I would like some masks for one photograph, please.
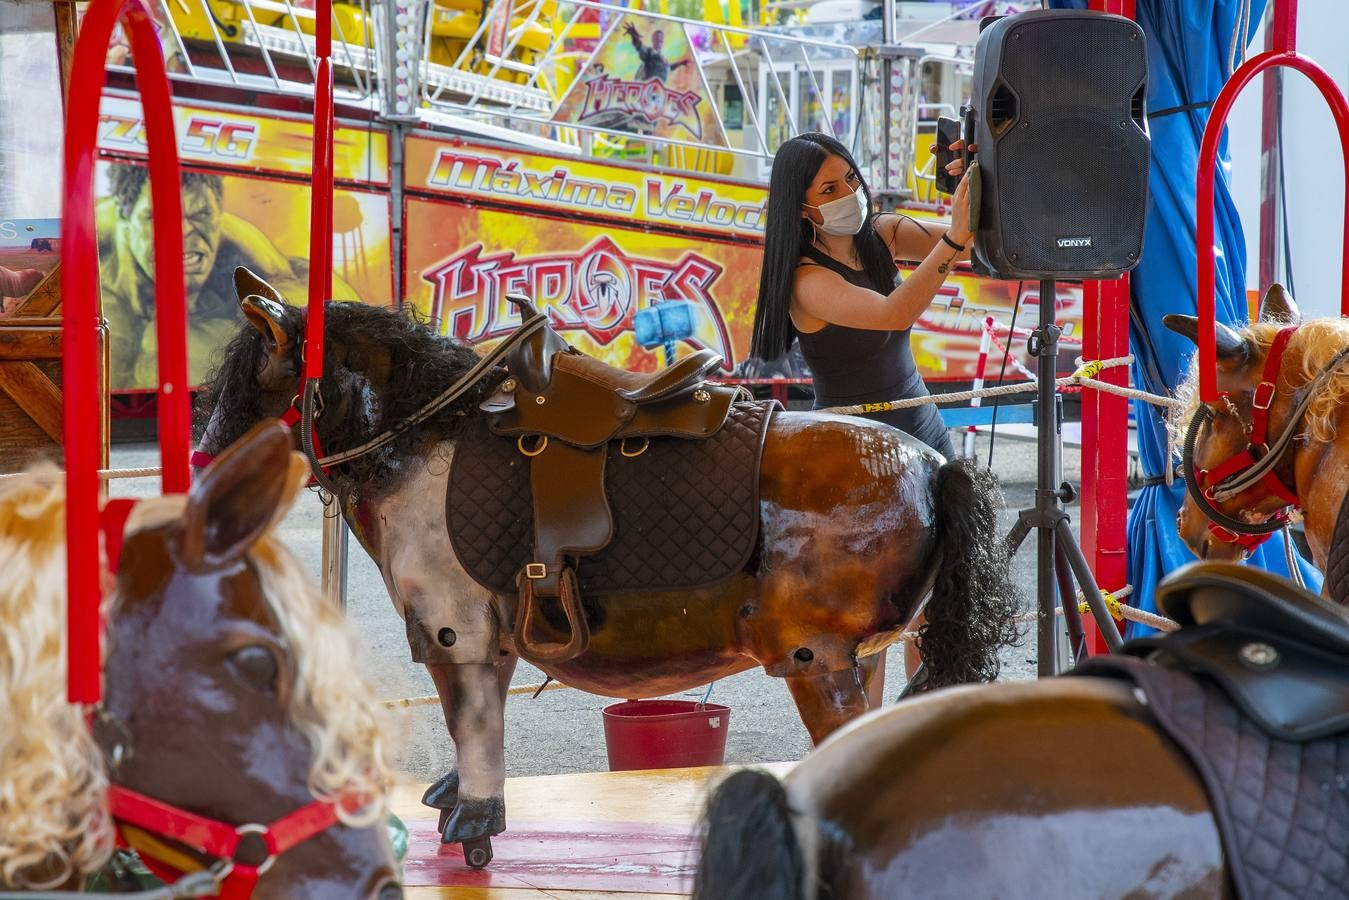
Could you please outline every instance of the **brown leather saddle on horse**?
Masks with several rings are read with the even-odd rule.
[[[1349,898],[1349,614],[1325,600],[1263,570],[1225,563],[1196,563],[1178,572],[1158,587],[1158,609],[1181,624],[1180,632],[1129,642],[1126,656],[1092,658],[1073,673],[1129,679],[1141,689],[1157,723],[1191,759],[1207,788],[1225,848],[1234,890],[1238,898]]]
[[[767,427],[776,404],[744,403],[741,389],[707,381],[723,360],[711,350],[700,350],[655,373],[636,373],[614,368],[571,347],[553,329],[544,326],[505,357],[509,375],[481,405],[486,428],[467,430],[456,442],[447,497],[447,522],[456,556],[472,578],[497,594],[518,596],[513,631],[517,652],[530,662],[562,662],[585,652],[591,622],[582,596],[610,592],[684,589],[715,583],[745,568],[758,537],[758,468]],[[511,295],[526,323],[540,315],[527,298]],[[538,639],[539,617],[564,640]]]

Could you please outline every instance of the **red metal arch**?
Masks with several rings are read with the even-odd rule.
[[[182,246],[180,178],[169,82],[152,15],[143,0],[94,0],[85,14],[72,63],[65,140],[65,194],[62,229],[63,325],[63,432],[67,489],[68,700],[78,703],[96,703],[101,697],[99,518],[99,410],[97,329],[99,322],[98,262],[94,212],[94,169],[100,100],[106,79],[105,61],[113,30],[120,23],[130,37],[138,87],[145,110],[151,192],[154,209],[156,319],[159,390],[159,428],[163,492],[185,492],[189,485],[190,410],[187,375],[186,324]]]
[[[1236,70],[1219,93],[1206,126],[1201,144],[1197,177],[1197,217],[1196,238],[1198,273],[1198,313],[1202,326],[1199,331],[1200,399],[1207,403],[1217,399],[1216,362],[1215,260],[1213,251],[1214,185],[1218,146],[1224,124],[1236,99],[1242,90],[1258,73],[1277,67],[1288,67],[1301,72],[1312,81],[1330,106],[1339,134],[1345,172],[1346,202],[1342,256],[1342,315],[1349,315],[1349,105],[1332,78],[1315,62],[1295,51],[1296,1],[1290,0],[1275,7],[1274,49],[1255,56]]]
[[[144,104],[154,222],[159,424],[163,493],[184,493],[189,489],[191,428],[186,335],[187,324],[182,256],[181,177],[174,128],[171,88],[153,18],[144,0],[93,0],[83,20],[72,63],[65,140],[65,197],[63,213],[63,427],[67,491],[68,701],[91,704],[101,699],[100,578],[99,392],[90,388],[98,383],[99,282],[94,209],[94,176],[100,103],[106,80],[105,61],[114,28],[120,23],[130,37],[138,89]],[[305,378],[317,378],[322,374],[323,302],[331,295],[334,104],[331,62],[331,0],[322,0],[316,9],[318,66],[315,93],[309,306]]]

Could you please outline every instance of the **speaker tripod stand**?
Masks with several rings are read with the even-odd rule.
[[[1066,481],[1056,486],[1061,450],[1062,407],[1056,381],[1060,329],[1054,321],[1056,285],[1053,279],[1040,281],[1040,324],[1031,335],[1029,350],[1038,359],[1037,386],[1037,478],[1034,506],[1019,511],[1018,519],[1007,538],[1009,552],[1014,554],[1033,529],[1037,536],[1037,671],[1040,678],[1056,675],[1058,656],[1058,631],[1055,610],[1060,598],[1073,661],[1078,663],[1086,656],[1086,639],[1072,581],[1076,580],[1110,652],[1117,652],[1123,643],[1084,554],[1070,527],[1070,518],[1063,505],[1076,499],[1076,489]]]

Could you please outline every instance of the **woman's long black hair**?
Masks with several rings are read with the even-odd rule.
[[[831,135],[808,131],[784,142],[774,156],[768,198],[763,266],[752,333],[751,355],[765,361],[777,360],[789,350],[796,333],[789,316],[796,270],[805,247],[809,246],[813,237],[813,225],[801,216],[806,191],[829,154],[839,156],[856,171],[870,211],[871,195],[860,169],[846,147]],[[854,239],[854,248],[870,283],[880,285],[892,283],[896,274],[893,257],[874,229],[875,214],[869,211],[863,225]]]

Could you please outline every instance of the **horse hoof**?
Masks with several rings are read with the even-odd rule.
[[[493,855],[490,837],[464,842],[463,848],[465,861],[471,868],[480,869],[485,867],[491,862]]]
[[[437,831],[443,834],[445,826],[453,811],[452,809],[442,809],[439,814],[439,818],[437,827]]]
[[[427,788],[420,802],[429,807],[441,810],[451,810],[458,804],[459,780],[457,769],[452,769],[449,773]]]

